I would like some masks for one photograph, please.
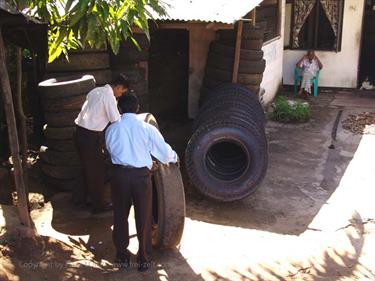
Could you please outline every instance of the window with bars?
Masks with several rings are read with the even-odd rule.
[[[293,49],[310,49],[334,51],[340,51],[341,45],[344,0],[287,0],[285,12],[285,27],[284,46]]]

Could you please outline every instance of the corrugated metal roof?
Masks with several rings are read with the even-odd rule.
[[[2,36],[9,42],[21,47],[30,49],[32,52],[36,52],[42,60],[46,55],[48,53],[47,48],[47,29],[48,27],[46,23],[43,23],[36,19],[25,15],[7,3],[7,1],[0,0],[0,26],[2,29]]]
[[[28,23],[30,22],[36,24],[45,24],[37,19],[26,15],[19,11],[13,6],[5,0],[0,0],[0,11],[4,13],[9,13],[7,14],[12,15],[19,18],[21,22],[23,20],[26,22],[24,23]],[[1,20],[0,18],[0,24],[6,24],[9,19],[5,19]]]
[[[165,0],[161,2],[165,5],[167,16],[161,16],[154,14],[154,18],[160,20],[169,20],[192,21],[214,22],[218,22],[231,24],[243,17],[262,2],[264,0]]]

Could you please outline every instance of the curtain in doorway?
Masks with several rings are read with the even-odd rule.
[[[341,0],[320,0],[321,5],[331,25],[335,35],[337,37],[339,26],[340,12]]]
[[[292,39],[292,45],[295,49],[299,47],[299,42],[298,37],[302,28],[304,23],[314,7],[316,3],[316,0],[298,0],[294,1],[294,18],[293,22]],[[331,0],[327,0],[327,2],[333,1]]]

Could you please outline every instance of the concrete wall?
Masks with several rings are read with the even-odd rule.
[[[283,54],[284,32],[285,10],[285,0],[281,0],[280,12],[281,12],[280,32],[281,36],[276,39],[270,41],[265,43],[262,49],[264,52],[264,58],[266,61],[266,68],[263,75],[263,79],[260,87],[266,90],[262,98],[264,104],[267,104],[273,100],[278,91],[278,90],[282,83],[283,71]]]
[[[359,63],[361,34],[362,28],[362,20],[364,8],[364,0],[345,0],[343,23],[342,44],[341,51],[337,53],[333,51],[317,51],[316,53],[322,62],[324,66],[320,76],[319,85],[325,87],[334,87],[355,88],[357,85],[357,79]],[[283,84],[290,85],[294,84],[294,79],[293,75],[295,66],[298,60],[307,52],[303,50],[284,50]]]

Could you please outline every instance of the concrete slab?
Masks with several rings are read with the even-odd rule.
[[[374,109],[375,107],[375,98],[371,97],[357,96],[349,94],[344,94],[342,95],[336,95],[330,105],[332,106],[336,106],[352,108],[369,108]]]

